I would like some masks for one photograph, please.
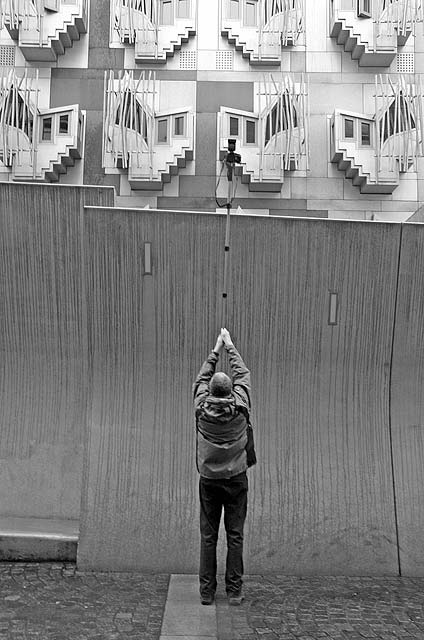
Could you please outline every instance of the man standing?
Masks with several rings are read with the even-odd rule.
[[[250,373],[233,343],[227,329],[221,329],[216,345],[202,366],[193,386],[193,394],[197,435],[197,466],[199,473],[201,551],[199,575],[201,603],[207,605],[213,603],[217,584],[216,577],[217,566],[216,551],[221,514],[224,507],[224,519],[227,541],[225,584],[229,605],[238,605],[242,603],[243,549],[243,532],[247,509],[248,481],[246,471],[249,465],[247,453],[250,406]],[[231,370],[232,380],[223,372],[214,373],[220,353],[224,346],[228,354]]]

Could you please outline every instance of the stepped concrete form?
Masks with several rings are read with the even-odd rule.
[[[351,54],[352,59],[357,60],[360,67],[389,67],[396,55],[397,51],[397,45],[395,41],[392,47],[387,47],[380,49],[374,47],[368,42],[364,40],[362,34],[354,32],[354,25],[347,25],[345,18],[337,18],[334,23],[330,34],[345,51]]]
[[[261,46],[257,33],[255,32],[255,38],[251,38],[251,42],[248,42],[246,35],[242,36],[243,28],[241,27],[237,28],[240,33],[235,33],[235,26],[224,25],[221,30],[221,35],[227,38],[229,43],[233,45],[237,51],[241,52],[243,57],[249,59],[250,64],[255,65],[281,65],[281,34],[278,35],[278,39],[274,41],[274,46],[268,48],[268,53],[260,52]],[[249,30],[243,30],[246,32]]]
[[[56,61],[59,55],[63,55],[67,48],[71,48],[74,42],[79,40],[81,35],[87,33],[87,23],[88,21],[84,6],[76,10],[70,5],[64,13],[60,11],[48,12],[44,17],[46,24],[41,37],[38,42],[35,39],[35,33],[34,29],[28,30],[23,29],[21,21],[18,29],[12,24],[10,19],[5,21],[5,25],[12,39],[18,40],[20,49],[25,59],[30,62],[52,62]]]
[[[0,520],[0,561],[38,561],[75,562],[79,532],[79,522],[75,520],[28,518],[18,517],[8,517],[2,516]]]

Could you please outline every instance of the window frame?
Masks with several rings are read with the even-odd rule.
[[[176,8],[176,18],[179,19],[186,19],[190,18],[191,12],[191,0],[176,0],[177,3]],[[187,10],[182,13],[181,12],[181,2],[187,3],[186,4],[186,9]]]
[[[50,142],[50,143],[54,142],[54,138],[53,134],[54,128],[54,115],[52,114],[46,114],[46,115],[40,117],[41,122],[40,125],[40,142],[46,143]],[[45,122],[48,121],[49,119],[51,123],[50,126],[50,137],[46,138],[45,136],[44,138],[45,128]]]
[[[179,113],[181,114],[177,114],[173,115],[172,120],[172,137],[175,138],[183,138],[187,137],[187,123],[186,114],[184,113]],[[183,125],[183,133],[176,134],[175,129],[176,122],[178,119],[182,119]]]
[[[344,140],[348,140],[355,141],[357,137],[355,130],[356,129],[355,124],[355,119],[351,117],[345,116],[343,118],[343,138]],[[352,134],[353,135],[349,136],[346,134],[346,123],[351,121],[352,125]]]
[[[371,18],[372,16],[372,8],[371,4],[372,0],[357,0],[357,16],[363,18]]]
[[[360,120],[359,123],[359,129],[358,142],[360,147],[368,149],[372,147],[372,131],[371,122],[366,121],[364,120]],[[362,129],[363,125],[367,126],[369,131],[369,143],[364,143],[363,140],[364,140],[363,135]]]
[[[258,1],[256,0],[243,0],[243,26],[249,28],[256,28],[258,25]],[[252,5],[254,8],[254,14],[255,12],[253,24],[251,24],[247,22],[247,5]]]
[[[159,145],[169,145],[170,143],[170,132],[169,128],[170,122],[170,118],[168,117],[159,117],[156,121],[156,143]],[[166,140],[164,141],[159,140],[159,126],[161,122],[166,122]]]
[[[240,21],[241,19],[241,1],[243,0],[227,0],[226,9],[226,19],[231,20]],[[237,5],[237,16],[233,16],[231,10],[231,8],[236,5]]]
[[[257,125],[257,121],[251,118],[246,117],[245,119],[244,117],[244,131],[245,137],[244,144],[247,146],[257,146],[258,135],[257,134],[258,130]],[[249,142],[248,139],[248,130],[247,132],[248,123],[252,123],[253,124],[254,132],[254,138],[253,142]]]
[[[61,113],[57,114],[57,135],[60,136],[70,136],[71,126],[71,112],[67,112],[65,113]],[[60,131],[60,126],[61,120],[63,117],[67,117],[67,132],[65,133]]]
[[[229,113],[228,116],[228,137],[240,139],[240,123],[241,117],[235,114]],[[233,120],[237,121],[237,133],[233,133],[231,129],[231,121]]]
[[[159,22],[161,26],[171,26],[175,24],[174,0],[160,0]],[[164,22],[164,8],[165,4],[170,6],[170,22]]]

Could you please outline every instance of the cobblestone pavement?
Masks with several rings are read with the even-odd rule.
[[[239,608],[227,607],[224,595],[221,591],[217,602],[219,640],[349,640],[377,639],[382,640],[424,640],[424,579],[326,577],[304,578],[250,576],[245,579],[246,602]]]
[[[78,573],[74,565],[42,563],[0,563],[0,640],[140,640],[155,640],[159,638],[169,579],[167,575],[115,573]]]
[[[327,577],[299,578],[280,576],[247,576],[245,580],[245,602],[239,607],[229,607],[224,596],[221,577],[216,606],[217,616],[218,640],[361,640],[368,638],[384,640],[424,640],[424,579]],[[0,563],[0,640],[159,640],[169,580],[169,575],[115,573],[85,573],[76,571],[75,565],[43,563]]]

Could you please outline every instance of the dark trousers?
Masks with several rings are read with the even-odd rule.
[[[243,532],[247,509],[247,502],[248,482],[246,472],[228,479],[211,480],[200,476],[199,488],[200,498],[200,522],[201,542],[199,575],[200,591],[202,595],[215,593],[217,584],[216,578],[217,566],[216,551],[222,508],[224,508],[224,522],[227,540],[227,551],[225,581],[226,593],[239,594],[242,586],[243,566]]]

